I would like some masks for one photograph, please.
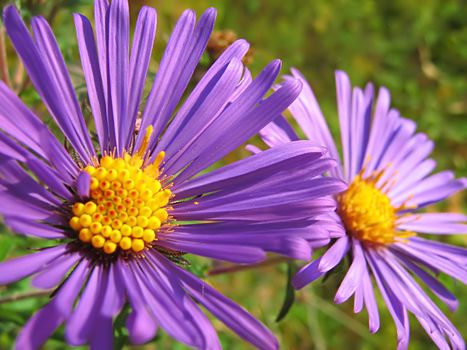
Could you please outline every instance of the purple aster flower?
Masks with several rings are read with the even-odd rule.
[[[0,264],[0,284],[9,284],[31,275],[33,285],[39,288],[56,288],[49,302],[28,321],[17,340],[17,349],[34,349],[40,347],[60,324],[64,323],[66,341],[72,345],[90,344],[95,349],[112,349],[113,320],[128,302],[131,311],[125,323],[132,343],[143,343],[152,339],[159,327],[181,342],[203,350],[221,348],[216,332],[197,302],[247,341],[260,349],[278,348],[276,338],[246,311],[182,268],[185,253],[240,263],[260,262],[268,251],[299,259],[310,259],[309,244],[329,243],[329,234],[313,216],[335,210],[334,194],[343,190],[342,181],[320,178],[319,174],[335,165],[322,149],[304,141],[282,146],[201,175],[197,175],[239,146],[280,114],[300,94],[301,82],[291,80],[270,96],[265,98],[279,72],[280,62],[273,61],[254,80],[240,62],[249,45],[241,39],[230,46],[210,68],[181,105],[177,108],[208,41],[215,19],[215,9],[208,9],[197,22],[193,11],[184,12],[174,29],[144,108],[140,106],[155,34],[156,10],[146,7],[140,11],[131,49],[127,0],[97,0],[95,6],[95,36],[89,20],[75,14],[76,31],[95,129],[93,137],[81,110],[63,59],[50,27],[42,17],[32,19],[33,38],[13,6],[4,8],[4,22],[9,36],[41,98],[73,151],[68,151],[37,116],[4,84],[0,82],[0,211],[6,224],[17,233],[49,240],[49,247]],[[301,177],[303,166],[315,167],[315,174]],[[142,118],[137,120],[140,107]]]
[[[370,332],[376,332],[379,327],[379,315],[370,275],[373,276],[397,328],[399,349],[407,348],[409,340],[408,311],[414,314],[438,347],[444,349],[449,348],[448,339],[454,349],[464,349],[464,343],[461,335],[415,280],[415,276],[452,310],[457,309],[457,300],[433,275],[443,272],[466,284],[467,278],[467,249],[423,239],[422,234],[467,234],[466,215],[451,213],[426,213],[419,210],[430,204],[439,202],[467,186],[467,179],[455,179],[452,172],[446,171],[431,175],[436,163],[428,157],[433,148],[433,143],[425,134],[415,133],[416,125],[413,121],[401,117],[398,111],[390,107],[390,94],[385,88],[381,88],[375,103],[373,86],[369,83],[364,90],[357,87],[352,88],[348,76],[343,72],[336,72],[338,110],[342,145],[343,163],[330,171],[330,175],[340,178],[348,184],[348,189],[337,196],[338,206],[333,218],[345,228],[345,234],[336,231],[336,239],[323,255],[300,270],[293,280],[294,285],[298,290],[334,268],[348,255],[351,260],[351,264],[335,296],[335,303],[342,303],[354,295],[354,312],[360,312],[364,307],[368,311]],[[340,159],[337,149],[313,92],[301,74],[293,69],[293,76],[286,77],[286,81],[301,80],[304,87],[299,99],[291,105],[290,111],[307,138],[327,147],[333,158]],[[280,146],[299,138],[283,118],[279,118],[262,130],[261,135],[269,146]]]

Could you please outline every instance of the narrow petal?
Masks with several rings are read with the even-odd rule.
[[[292,73],[293,77],[300,80],[304,86],[299,98],[288,108],[309,140],[315,140],[320,144],[325,146],[329,149],[331,157],[337,160],[340,159],[338,152],[323,114],[320,108],[313,91],[302,74],[297,69],[292,69]],[[336,169],[334,174],[342,178],[341,168],[339,165]]]
[[[76,32],[82,67],[86,83],[90,105],[99,141],[101,152],[108,150],[108,124],[106,100],[105,96],[104,81],[99,63],[99,58],[91,24],[87,18],[75,13],[74,17]],[[99,7],[96,3],[96,9]]]
[[[447,290],[448,289],[435,278],[419,267],[404,256],[396,251],[395,253],[399,258],[406,266],[410,270],[418,276],[446,305],[448,305],[449,309],[454,312],[457,308],[459,303],[453,294]]]
[[[264,142],[270,147],[275,147],[289,142],[298,140],[299,139],[295,132],[291,126],[283,116],[279,116],[260,131],[260,135]]]
[[[212,121],[208,127],[203,129],[201,134],[193,135],[193,139],[188,145],[184,147],[176,163],[170,171],[173,175],[198,158],[208,147],[212,148],[213,141],[219,142],[216,138],[221,135],[224,142],[227,133],[223,132],[220,133],[219,130],[227,131],[231,132],[230,128],[236,125],[243,125],[240,118],[251,119],[258,119],[250,115],[256,106],[270,88],[278,75],[281,65],[279,61],[274,61],[267,66],[259,75],[243,92],[235,101],[235,103],[230,104],[216,119]],[[190,178],[189,174],[183,178],[185,179]],[[189,173],[196,173],[196,170]],[[242,142],[247,140],[242,138]]]
[[[134,35],[130,59],[130,70],[128,100],[128,108],[126,118],[122,120],[121,137],[124,147],[128,150],[131,140],[131,136],[133,132],[140,104],[153,47],[156,31],[156,24],[157,22],[156,11],[152,8],[144,6],[141,10],[139,14]]]
[[[295,81],[283,86],[269,97],[249,112],[243,114],[241,108],[236,104],[240,99],[238,99],[225,110],[223,118],[219,117],[206,130],[203,134],[203,142],[197,145],[193,145],[192,149],[194,153],[186,152],[192,156],[196,155],[192,163],[174,180],[174,184],[180,183],[185,180],[196,174],[203,169],[220,159],[234,149],[238,147],[281,113],[298,95],[301,89],[301,83]],[[236,111],[230,108],[238,108]],[[247,93],[248,87],[244,93]]]
[[[292,281],[292,285],[293,285],[295,289],[301,289],[307,285],[320,277],[326,273],[319,271],[318,267],[321,261],[321,257],[320,257],[302,268],[294,277]]]
[[[95,155],[94,150],[83,115],[68,72],[57,42],[49,25],[45,19],[41,17],[34,17],[31,22],[35,40],[44,63],[48,68],[49,75],[55,84],[55,90],[60,94],[53,97],[58,100],[62,100],[63,106],[66,111],[66,115],[71,119],[77,134],[86,151],[92,156]]]
[[[35,152],[42,157],[46,159],[58,169],[67,170],[63,174],[64,178],[67,174],[75,174],[78,168],[64,148],[38,117],[34,115],[14,93],[0,80],[0,98],[2,102],[0,105],[0,128],[9,135]]]
[[[352,95],[350,81],[347,75],[341,71],[337,71],[336,74],[337,97],[339,121],[341,133],[341,139],[343,154],[344,175],[346,180],[351,179],[349,172],[350,167],[351,141],[350,142],[351,132],[351,128],[350,121],[351,113]]]
[[[63,244],[55,247],[45,249],[36,253],[5,261],[0,264],[0,285],[10,284],[42,270],[49,263],[60,256],[66,251],[66,247]]]
[[[68,343],[75,346],[78,345],[82,345],[88,342],[93,328],[96,316],[93,312],[100,303],[101,296],[106,287],[106,279],[105,275],[102,271],[102,267],[98,266],[92,270],[83,293],[78,304],[71,315],[66,322],[65,333],[65,337]]]
[[[54,300],[41,309],[31,317],[21,331],[16,341],[16,349],[32,350],[39,349],[62,323],[64,322],[66,315],[62,314],[56,307]]]
[[[120,157],[123,149],[123,140],[121,140],[121,131],[125,124],[124,120],[127,118],[129,79],[129,12],[127,0],[115,0],[110,3],[109,14],[108,39],[108,50],[107,61],[109,92],[108,90],[109,101],[109,108],[112,112],[112,118],[109,119],[109,130],[111,142],[110,148],[116,147],[117,153]]]
[[[227,74],[229,78],[235,71],[230,67],[233,61],[239,62],[246,53],[249,47],[248,43],[243,40],[237,40],[222,53],[220,57],[216,60],[204,75],[190,94],[185,102],[169,125],[157,146],[154,153],[158,153],[163,150],[169,155],[172,154],[167,150],[169,145],[176,144],[185,144],[181,141],[187,137],[192,138],[193,134],[197,134],[197,132],[186,127],[189,121],[193,120],[192,126],[200,116],[196,112],[206,99],[207,96],[211,94],[214,87],[220,84],[219,79],[225,79],[224,74]],[[212,99],[211,103],[218,101],[218,97]],[[221,84],[225,89],[229,84]],[[237,65],[237,63],[232,64]]]
[[[89,197],[90,193],[90,188],[91,178],[90,174],[85,171],[81,171],[76,181],[76,186],[78,195],[82,198],[80,199],[85,199]]]
[[[29,33],[16,8],[12,6],[7,6],[4,11],[4,21],[7,31],[14,46],[18,53],[21,57],[31,79],[43,100],[47,106],[55,120],[72,145],[84,162],[89,162],[94,152],[90,145],[89,136],[83,133],[81,123],[77,121],[77,117],[73,113],[66,105],[62,99],[56,97],[63,95],[55,79],[55,74],[45,61],[42,51],[36,46]]]
[[[175,124],[171,123],[166,133],[161,140],[162,145],[158,145],[158,149],[165,150],[168,160],[165,166],[165,170],[169,173],[177,170],[181,163],[177,161],[197,138],[216,118],[228,102],[240,80],[243,70],[243,66],[241,62],[235,58],[215,75],[199,96],[195,104],[190,100],[184,104],[193,103],[191,110],[184,109],[185,104],[176,117]],[[175,132],[173,128],[177,127],[177,119],[185,118],[184,125],[180,125],[176,132],[176,136],[171,140],[166,139]],[[160,148],[167,144],[166,148]],[[186,112],[185,116],[180,113]],[[175,166],[175,169],[171,168]]]
[[[365,269],[366,263],[362,247],[359,241],[352,239],[352,250],[353,258],[352,263],[343,280],[338,290],[334,299],[335,303],[339,304],[345,301],[353,295],[358,286],[362,283],[362,279]]]
[[[215,259],[239,263],[258,263],[266,258],[265,252],[260,248],[229,244],[220,244],[205,242],[200,243],[194,242],[187,242],[179,239],[175,241],[164,241],[161,245],[167,248],[179,251],[189,252],[190,253]]]
[[[65,277],[69,271],[77,262],[80,258],[80,254],[66,254],[48,264],[41,272],[34,277],[32,281],[32,285],[37,288],[48,289],[56,287]]]
[[[163,284],[168,286],[172,289],[171,294],[175,306],[173,312],[175,321],[178,317],[177,312],[179,307],[183,314],[182,319],[179,319],[177,327],[182,326],[182,333],[174,338],[181,336],[188,339],[191,337],[190,341],[182,341],[194,347],[204,349],[219,349],[221,348],[217,334],[211,323],[191,297],[187,292],[179,278],[172,278],[176,275],[173,270],[174,265],[165,258],[158,254],[153,254],[150,258],[160,277]],[[159,288],[157,289],[152,289],[152,295],[158,297],[161,301],[166,298],[155,290],[162,292],[165,288]],[[170,333],[175,329],[165,329]],[[153,306],[154,313],[157,309]],[[156,306],[152,303],[151,305]]]
[[[141,344],[146,342],[153,338],[156,332],[158,325],[152,314],[146,306],[146,302],[144,296],[144,290],[140,290],[137,282],[130,268],[129,264],[119,261],[117,263],[117,269],[118,275],[125,288],[132,310],[126,321],[126,327],[129,333],[130,339],[134,344]]]
[[[109,4],[108,0],[95,0],[94,10],[94,14],[96,30],[96,39],[98,52],[99,64],[101,74],[103,91],[107,100],[108,92],[108,71],[107,67],[108,61],[108,54],[107,50],[108,44],[108,32]]]
[[[398,228],[419,233],[440,234],[467,234],[467,216],[462,214],[452,213],[422,213],[418,214],[415,214],[402,218]]]
[[[210,8],[203,14],[195,28],[195,14],[188,10],[183,13],[178,22],[172,34],[162,59],[160,65],[155,81],[147,102],[143,115],[142,129],[145,130],[147,126],[154,125],[154,132],[158,137],[174,111],[188,84],[203,52],[206,46],[214,25],[216,14],[215,9]],[[138,136],[137,145],[138,147],[142,140],[142,136]],[[149,146],[154,147],[155,141]],[[162,91],[166,92],[163,94],[159,93]]]
[[[61,239],[65,237],[65,234],[63,230],[54,227],[21,217],[8,216],[4,218],[4,222],[10,229],[16,233],[23,234],[29,236],[34,236],[47,239]]]
[[[398,350],[404,350],[408,348],[410,330],[407,310],[402,304],[383,278],[383,276],[379,270],[377,265],[374,259],[371,256],[368,261],[382,296],[389,311],[395,323],[398,337]]]
[[[210,286],[203,282],[184,270],[173,265],[170,269],[178,275],[186,289],[193,297],[210,311],[213,315],[224,323],[241,337],[255,346],[261,349],[278,349],[278,343],[273,334],[267,328],[248,313],[242,308],[216,291]],[[163,262],[167,265],[169,262]]]
[[[310,166],[320,158],[324,151],[322,148],[315,147],[314,144],[306,141],[297,141],[292,144],[288,144],[272,148],[251,157],[246,158],[215,170],[186,182],[176,187],[175,192],[180,198],[189,197],[203,193],[208,193],[220,190],[226,186],[233,186],[250,182],[250,178],[254,177],[261,178],[279,171],[284,168],[291,169],[294,160],[304,166]]]
[[[347,252],[349,248],[349,240],[347,236],[338,239],[325,253],[322,257],[318,268],[320,272],[325,272],[329,271],[340,263],[344,256]]]
[[[70,313],[75,300],[87,275],[85,272],[86,267],[86,263],[80,263],[74,272],[61,287],[51,301],[34,315],[26,324],[18,336],[16,343],[16,348],[21,349],[34,350],[40,348],[53,333],[57,329],[59,325],[63,323]]]

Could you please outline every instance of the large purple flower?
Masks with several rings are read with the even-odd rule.
[[[140,12],[131,49],[127,0],[97,0],[95,6],[96,36],[87,18],[75,15],[76,31],[96,134],[92,138],[56,41],[48,24],[41,18],[32,19],[33,39],[15,7],[4,8],[4,23],[13,44],[24,63],[32,82],[73,151],[68,151],[39,119],[4,84],[0,84],[0,211],[7,225],[16,232],[49,240],[50,247],[0,264],[0,284],[7,284],[34,274],[32,284],[39,288],[56,288],[49,303],[30,319],[17,339],[17,349],[39,348],[61,323],[65,323],[66,341],[72,345],[90,344],[95,349],[112,349],[113,320],[127,302],[131,309],[126,323],[132,343],[143,343],[153,338],[159,327],[181,342],[197,348],[210,349],[221,348],[215,330],[196,303],[200,304],[243,338],[260,349],[278,348],[276,338],[246,311],[179,266],[185,253],[241,263],[251,263],[263,260],[267,251],[299,259],[310,259],[309,244],[320,245],[329,243],[329,234],[314,216],[335,210],[335,201],[329,196],[343,190],[342,181],[320,178],[319,174],[335,165],[322,149],[304,141],[276,148],[199,176],[195,176],[239,146],[280,114],[300,94],[301,82],[289,81],[268,98],[264,98],[279,73],[280,63],[274,60],[254,81],[240,62],[249,45],[241,39],[227,49],[202,78],[181,106],[177,108],[208,40],[215,20],[215,10],[208,9],[197,22],[192,11],[184,12],[173,31],[139,121],[138,115],[155,34],[156,10],[145,7]],[[302,176],[303,166],[314,167],[314,173]]]
[[[428,158],[434,143],[421,133],[415,134],[416,124],[412,121],[401,117],[397,110],[390,108],[390,94],[385,88],[381,88],[375,104],[373,86],[369,83],[364,90],[352,86],[345,72],[336,72],[337,97],[343,156],[343,162],[341,166],[331,170],[330,175],[343,179],[348,185],[347,190],[337,196],[338,206],[333,218],[345,228],[346,233],[335,240],[323,255],[306,266],[295,276],[293,283],[296,288],[302,288],[337,266],[347,254],[351,259],[351,265],[335,296],[335,303],[342,303],[354,295],[354,310],[359,313],[365,306],[369,315],[369,329],[375,333],[379,327],[379,316],[370,275],[373,276],[397,328],[399,349],[407,348],[409,340],[408,310],[414,314],[438,347],[445,349],[449,347],[447,338],[453,348],[464,349],[464,344],[461,335],[415,280],[414,275],[421,281],[453,311],[457,306],[456,298],[432,275],[443,272],[465,283],[467,279],[467,249],[436,242],[422,238],[417,234],[467,234],[466,215],[451,213],[424,213],[418,211],[430,204],[438,202],[467,186],[467,179],[455,179],[453,173],[448,171],[430,175],[436,163]],[[301,74],[294,69],[293,77],[289,76],[285,80],[300,79],[304,85],[301,95],[289,109],[307,138],[327,147],[333,158],[340,159],[337,149],[313,92]],[[260,132],[268,145],[281,147],[291,140],[297,140],[298,136],[283,118],[279,118]]]

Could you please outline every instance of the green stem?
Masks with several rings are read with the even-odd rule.
[[[21,300],[32,298],[46,296],[51,294],[53,290],[41,290],[39,291],[33,291],[22,293],[17,293],[1,297],[0,298],[0,304],[18,301]]]

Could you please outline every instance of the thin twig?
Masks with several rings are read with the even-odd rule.
[[[30,298],[32,298],[50,295],[51,294],[53,290],[42,290],[38,291],[34,291],[22,293],[17,293],[10,295],[0,297],[0,304],[6,303],[13,302]]]
[[[276,257],[257,264],[245,265],[232,265],[224,266],[212,269],[208,272],[208,276],[212,276],[230,273],[233,273],[241,271],[253,269],[260,268],[267,266],[269,266],[288,261],[291,259],[284,257]]]
[[[0,79],[4,81],[9,87],[11,87],[11,83],[8,70],[8,66],[6,53],[5,38],[5,30],[2,24],[0,22]]]

